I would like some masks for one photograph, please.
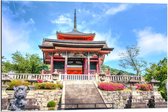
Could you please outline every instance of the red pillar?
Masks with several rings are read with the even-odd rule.
[[[98,67],[99,63],[98,61],[96,65],[96,71],[98,75],[99,73],[99,65]]]
[[[64,73],[67,74],[67,53],[66,51],[65,62],[64,69]]]
[[[99,57],[98,59],[98,73],[102,72],[101,71],[101,65],[100,61],[101,61]]]
[[[85,58],[84,61],[85,61],[85,65],[83,66],[85,66],[84,70],[84,74],[87,74],[88,73],[87,66],[87,58]]]
[[[85,61],[85,57],[83,60],[83,74],[85,74],[85,68],[86,70],[85,66],[86,68],[85,64],[86,62]]]
[[[87,59],[88,63],[88,76],[90,76],[90,60],[89,51],[88,53],[88,61]]]
[[[50,67],[50,72],[52,75],[53,71],[53,55],[51,56]]]

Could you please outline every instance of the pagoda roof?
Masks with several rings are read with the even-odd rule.
[[[43,44],[44,42],[48,42],[61,43],[71,43],[71,44],[75,43],[78,44],[76,43],[80,44],[78,43],[83,44],[106,44],[106,41],[84,41],[70,40],[62,40],[52,39],[44,38],[43,40]]]
[[[158,83],[161,82],[153,78],[152,79],[150,82],[151,83]]]
[[[60,34],[67,35],[71,35],[76,36],[74,35],[79,36],[95,36],[95,33],[84,33],[77,30],[74,30],[74,29],[70,32],[64,33],[66,32],[62,33],[64,32],[58,32],[58,31],[55,33]]]
[[[99,48],[100,50],[107,51],[111,51],[114,49],[112,48],[108,48],[108,47],[105,41],[74,41],[70,40],[72,41],[67,40],[63,40],[49,39],[44,39],[42,45],[39,45],[40,48],[55,49],[55,47],[63,49],[66,48],[66,49],[70,48],[68,49],[73,48],[73,49],[84,48]]]
[[[86,41],[93,41],[95,36],[95,33],[86,33],[80,32],[77,30],[74,29],[70,32],[65,33],[59,32],[57,32],[57,39],[60,40],[71,40]]]

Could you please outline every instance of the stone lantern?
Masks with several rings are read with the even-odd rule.
[[[157,90],[159,88],[155,85],[157,84],[161,81],[156,80],[152,77],[151,81],[148,83],[152,85],[153,90],[154,94]]]
[[[99,74],[100,80],[101,81],[105,81],[105,73],[101,73]]]
[[[157,84],[161,81],[156,80],[152,77],[151,81],[149,82],[152,86],[153,87],[157,85],[155,84]]]
[[[137,80],[131,76],[130,81],[129,79],[130,87],[131,89],[134,85],[135,86],[136,83],[139,83],[139,80]]]
[[[160,99],[162,99],[162,97],[158,90],[158,86],[155,85],[157,84],[161,81],[156,80],[152,77],[151,81],[149,83],[152,85],[153,89],[152,95],[155,97],[155,100]]]

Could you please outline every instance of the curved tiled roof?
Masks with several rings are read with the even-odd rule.
[[[39,45],[40,48],[47,48],[62,47],[77,48],[101,48],[101,50],[106,50],[111,51],[114,49],[112,48],[108,48],[108,47],[105,41],[79,41],[81,42],[77,41],[62,40],[50,39],[44,39],[42,45]]]
[[[60,34],[69,35],[73,35],[84,36],[95,35],[95,33],[84,33],[77,30],[74,30],[74,29],[70,32],[65,33],[61,32],[58,32],[58,31],[55,33]]]
[[[80,42],[76,40],[62,40],[52,39],[48,39],[46,38],[42,41],[45,42],[43,41],[47,42],[51,42],[62,43],[77,43],[80,44],[78,43],[83,44],[106,44],[106,41],[80,41]]]

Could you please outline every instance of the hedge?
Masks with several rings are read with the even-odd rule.
[[[49,82],[44,82],[42,83],[36,83],[35,85],[35,89],[62,89],[63,85],[62,87],[62,84],[57,83],[57,84]]]

